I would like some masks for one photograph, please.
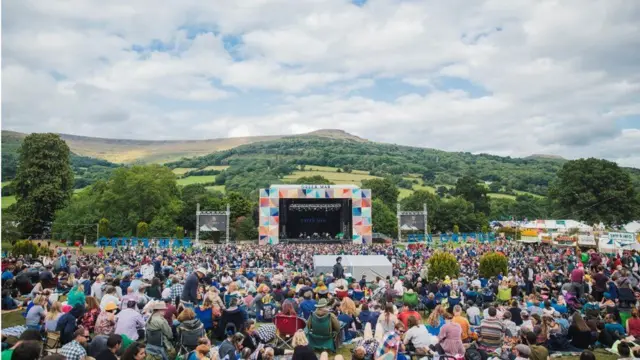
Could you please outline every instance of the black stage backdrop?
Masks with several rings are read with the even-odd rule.
[[[352,224],[352,206],[351,199],[280,199],[280,230],[281,238],[296,239],[311,236],[316,233],[322,237],[324,233],[329,233],[332,238],[341,232],[350,239]]]

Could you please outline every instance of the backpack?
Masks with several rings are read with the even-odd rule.
[[[466,350],[464,359],[467,360],[484,360],[486,359],[478,349],[474,347],[471,347]]]

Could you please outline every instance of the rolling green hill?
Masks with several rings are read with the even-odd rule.
[[[78,154],[71,152],[71,164],[75,175],[76,181],[74,188],[78,189],[83,188],[92,183],[100,179],[106,179],[113,169],[121,165],[112,163],[103,159],[98,159]],[[26,134],[2,130],[2,182],[11,181],[15,176],[17,168],[18,156],[18,151]],[[2,191],[4,196],[6,191]]]
[[[207,155],[164,164],[172,168],[204,169],[209,166],[231,166],[216,176],[216,184],[225,186],[229,189],[250,192],[273,183],[290,182],[307,174],[301,173],[300,167],[323,170],[338,168],[359,178],[348,182],[356,183],[367,177],[393,177],[400,188],[415,190],[418,186],[453,185],[460,176],[471,175],[486,183],[494,197],[512,197],[524,193],[545,196],[550,184],[566,160],[548,156],[536,156],[529,158],[516,158],[464,152],[448,152],[432,149],[360,141],[353,139],[308,135],[288,137],[239,146]],[[640,169],[628,169],[636,186],[640,188]],[[321,174],[333,182],[340,182],[334,169],[328,174]],[[420,184],[407,184],[411,175],[420,179]]]
[[[311,133],[292,136],[270,136],[189,141],[149,141],[106,139],[60,134],[73,151],[72,162],[80,188],[108,174],[116,165],[104,159],[126,163],[160,162],[173,169],[183,184],[201,180],[187,179],[195,175],[216,175],[207,179],[206,183],[214,182],[217,187],[249,193],[274,183],[291,183],[311,170],[319,172],[332,182],[358,183],[366,178],[392,177],[405,196],[418,189],[436,191],[438,187],[454,185],[457,179],[465,175],[472,175],[485,183],[494,198],[512,198],[520,194],[546,195],[549,186],[566,160],[553,155],[535,155],[525,158],[516,158],[464,152],[449,152],[431,149],[371,142],[340,130],[321,130]],[[15,172],[16,151],[25,134],[2,130],[3,181],[10,180]],[[628,168],[636,187],[640,189],[640,169]],[[177,158],[183,158],[169,163],[164,161]],[[216,173],[205,173],[214,169]]]

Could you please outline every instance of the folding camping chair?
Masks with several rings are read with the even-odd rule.
[[[292,315],[277,314],[274,319],[274,323],[276,327],[276,346],[286,346],[292,349],[291,342],[293,336],[297,331],[306,327],[306,322],[302,318]]]
[[[178,355],[185,355],[185,356],[195,349],[198,345],[198,341],[201,337],[205,337],[206,335],[204,326],[201,326],[196,329],[189,330],[179,329],[179,337],[177,346],[178,350]]]
[[[60,332],[52,332],[50,331],[46,333],[46,340],[44,344],[43,350],[46,354],[57,353],[59,350],[61,346],[60,336]]]

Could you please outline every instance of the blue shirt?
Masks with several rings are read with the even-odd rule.
[[[8,270],[7,270],[2,273],[1,278],[3,281],[11,279],[15,278],[14,277],[13,273]]]
[[[615,331],[619,333],[619,334],[623,336],[626,335],[626,331],[624,327],[621,324],[617,323],[608,323],[606,324],[605,325],[605,330],[610,331]]]

